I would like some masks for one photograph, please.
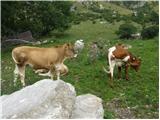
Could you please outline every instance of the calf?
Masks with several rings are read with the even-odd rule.
[[[15,63],[14,78],[14,82],[15,84],[19,75],[20,77],[20,79],[23,86],[25,86],[25,69],[26,65],[30,65],[35,71],[39,71],[43,70],[50,71],[51,73],[51,79],[53,79],[53,71],[55,67],[56,69],[57,80],[58,79],[60,79],[60,72],[59,65],[60,67],[63,63],[65,59],[74,57],[74,47],[70,44],[63,44],[65,45],[57,46],[58,47],[43,48],[37,47],[23,46],[15,48],[12,51],[12,57]]]
[[[140,59],[132,55],[133,54],[129,52],[126,47],[123,47],[125,46],[120,44],[115,46],[114,46],[110,48],[109,47],[108,54],[109,70],[108,72],[104,67],[105,72],[109,73],[110,77],[110,83],[112,86],[113,82],[113,74],[115,65],[118,66],[118,78],[121,78],[121,70],[123,64],[125,67],[125,76],[126,80],[129,80],[128,73],[128,69],[130,65],[134,70],[135,68],[135,71],[138,71],[141,63]]]
[[[35,73],[37,73],[42,76],[47,76],[51,77],[52,74],[55,74],[58,72],[56,71],[60,71],[61,76],[66,75],[68,72],[69,71],[67,66],[62,63],[63,64],[61,64],[58,66],[53,67],[52,73],[50,72],[52,71],[47,71],[44,69],[40,69],[35,71]]]

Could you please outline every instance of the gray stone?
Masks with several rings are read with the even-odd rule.
[[[73,110],[71,118],[75,119],[80,118],[90,118],[99,119],[103,119],[104,113],[103,107],[102,104],[102,100],[99,98],[95,96],[90,94],[85,94],[87,95],[81,95],[76,98],[76,102]]]
[[[30,86],[28,86],[24,88],[19,91],[15,92],[10,95],[4,96],[1,97],[2,111],[2,118],[6,118],[4,119],[10,118],[14,119],[17,118],[21,119],[30,118],[42,118],[40,119],[47,118],[70,118],[75,101],[76,97],[76,93],[74,87],[68,83],[67,84],[61,80],[53,81],[54,80],[44,79],[46,80],[41,80]]]
[[[2,104],[2,111],[0,111],[0,116],[1,118],[10,119],[17,119],[15,118],[22,119],[39,119],[37,118],[46,119],[50,118],[52,119],[57,118],[61,119],[78,118],[99,118],[103,119],[104,109],[103,111],[102,101],[101,99],[91,94],[81,95],[77,97],[76,96],[75,88],[72,85],[61,80],[58,80],[54,81],[49,79],[45,79],[40,81],[39,81],[32,85],[26,87],[18,91],[13,93],[10,95],[4,95],[0,97],[0,104]]]
[[[18,39],[21,39],[29,41],[34,41],[34,37],[33,39],[31,31],[28,31],[20,33],[17,35]]]

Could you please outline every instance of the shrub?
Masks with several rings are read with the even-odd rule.
[[[45,35],[52,31],[56,30],[63,31],[70,27],[71,25],[72,19],[72,14],[70,10],[71,5],[72,7],[72,2],[57,1],[53,2],[37,1],[38,2],[32,1],[13,1],[15,2],[7,1],[3,1],[2,4],[2,25],[2,36],[12,36],[17,33],[19,33],[30,30],[33,34],[34,38],[35,36],[39,37],[41,35]]]
[[[116,32],[119,36],[119,38],[126,38],[128,39],[132,36],[130,35],[136,33],[137,29],[135,26],[130,23],[126,23],[121,25],[120,24],[119,30]]]
[[[141,35],[143,39],[147,39],[152,38],[158,35],[159,31],[159,27],[155,25],[153,26],[151,26],[143,29],[141,33]]]

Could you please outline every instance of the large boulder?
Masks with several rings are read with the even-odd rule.
[[[70,118],[75,101],[76,97],[76,93],[74,87],[69,84],[64,82],[61,80],[54,81],[52,80],[47,79],[39,81],[32,85],[24,88],[19,91],[12,93],[11,95],[3,96],[0,98],[2,103],[2,118],[8,119],[9,118],[15,119],[16,118],[22,119],[29,118],[42,118],[40,119],[47,118]]]
[[[39,81],[32,85],[26,87],[18,91],[13,93],[10,95],[4,95],[0,97],[0,104],[2,104],[2,111],[0,111],[0,116],[1,118],[10,119],[16,119],[14,118],[23,119],[29,118],[32,119],[36,119],[40,118],[42,119],[53,118],[51,119],[57,118],[61,119],[76,118],[97,118],[102,119],[104,113],[101,99],[91,94],[81,95],[77,97],[76,96],[75,88],[72,85],[61,80],[58,80],[54,81],[49,79],[45,79],[40,81]]]
[[[104,113],[103,107],[102,104],[102,100],[99,98],[95,96],[90,94],[85,94],[87,95],[81,95],[76,98],[76,102],[73,110],[71,118],[75,119],[80,118],[90,118],[99,119],[103,119]]]

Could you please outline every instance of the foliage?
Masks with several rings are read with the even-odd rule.
[[[71,2],[66,2],[60,1],[56,2],[34,1],[2,1],[1,5],[2,7],[2,21],[2,36],[7,35],[12,35],[21,32],[29,30],[31,30],[34,36],[37,36],[46,34],[53,30],[58,30],[62,31],[67,29],[70,25],[71,19],[72,18],[71,15],[70,8],[72,4]]]
[[[143,39],[147,39],[152,38],[158,35],[159,31],[159,27],[155,25],[153,26],[151,26],[143,29],[141,33]]]
[[[103,9],[99,7],[99,5],[96,1],[95,4],[93,4],[90,8],[92,11],[100,14],[99,17],[101,19],[103,19],[111,23],[117,22],[121,20],[120,17],[120,13],[119,15],[118,11],[112,10],[107,8],[103,8]]]
[[[137,22],[137,23],[142,25],[142,26],[144,29],[147,25],[151,23],[151,24],[155,24],[158,25],[159,23],[159,16],[157,12],[155,12],[153,8],[155,6],[153,6],[147,2],[143,5],[145,6],[140,7],[135,10],[136,15],[134,14],[133,14],[131,19],[135,22]]]
[[[128,39],[132,36],[130,35],[136,33],[137,29],[135,26],[130,23],[125,23],[121,25],[120,24],[119,30],[116,32],[119,36],[119,38],[124,38]]]
[[[143,1],[122,1],[122,3],[126,8],[131,9],[139,8],[141,3],[141,2],[145,2]]]
[[[152,24],[159,25],[159,16],[157,12],[153,11],[152,11],[149,19]]]
[[[104,11],[103,9],[102,18],[103,18],[107,21],[111,23],[118,22],[122,19],[120,19],[120,14],[116,11],[108,10],[110,9],[105,9]]]
[[[84,12],[78,13],[78,12],[74,14],[76,14],[74,19],[74,23],[78,23],[76,22],[80,23],[80,22],[89,20],[94,21],[94,20],[99,18],[99,15],[95,13],[89,12]]]
[[[119,7],[116,5],[111,4],[103,1],[99,2],[93,1],[95,2],[91,1],[84,1],[86,2],[82,2],[82,6],[80,3],[79,5],[75,4],[73,5],[75,5],[77,9],[73,12],[75,13],[74,22],[72,23],[78,24],[82,21],[91,20],[95,25],[96,20],[99,19],[104,21],[104,20],[110,23],[111,23],[115,24],[113,23],[118,22],[123,19],[121,19],[121,14],[128,14],[128,11],[126,12],[127,9],[122,9],[124,8]],[[113,10],[112,8],[113,5]]]

